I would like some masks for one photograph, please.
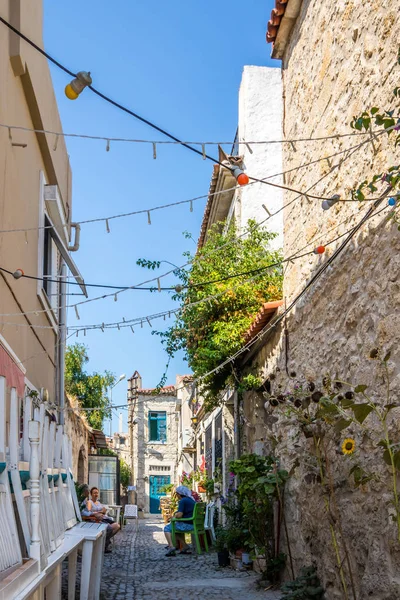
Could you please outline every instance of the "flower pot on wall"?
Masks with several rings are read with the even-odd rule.
[[[201,485],[198,485],[198,492],[201,493],[205,493],[206,491],[205,487]]]

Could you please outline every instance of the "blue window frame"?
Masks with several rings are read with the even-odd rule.
[[[149,414],[149,441],[160,442],[166,442],[167,438],[166,415],[165,411],[160,412],[151,411]]]

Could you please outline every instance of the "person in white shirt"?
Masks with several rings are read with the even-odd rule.
[[[120,530],[119,524],[115,523],[111,517],[106,516],[107,509],[99,500],[99,491],[97,487],[93,487],[90,491],[91,499],[88,498],[84,501],[81,513],[84,520],[93,520],[107,524],[106,541],[106,545],[105,552],[107,553],[111,552],[111,546],[110,542],[112,537]]]

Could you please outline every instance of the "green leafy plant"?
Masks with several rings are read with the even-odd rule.
[[[253,454],[248,454],[230,463],[230,470],[237,478],[239,482],[235,493],[238,504],[242,513],[241,518],[242,529],[246,535],[246,546],[265,559],[268,563],[275,558],[274,553],[274,502],[280,499],[280,493],[288,477],[287,471],[279,469],[276,459],[270,456],[264,457]]]
[[[283,593],[282,600],[324,600],[324,590],[321,585],[317,575],[316,570],[313,566],[302,568],[299,576],[295,580],[284,583],[281,587],[281,592]]]
[[[204,489],[205,487],[207,497],[210,498],[214,495],[215,483],[215,482],[213,478],[209,478],[207,477],[204,483]]]
[[[238,389],[239,392],[241,392],[253,390],[257,390],[261,387],[262,383],[262,382],[261,378],[253,374],[249,374],[247,375],[242,377],[239,384]]]
[[[220,526],[215,529],[215,535],[216,539],[215,544],[215,548],[217,552],[223,552],[223,551],[228,549],[228,531],[225,527]]]
[[[87,418],[90,425],[96,429],[102,429],[104,419],[109,418],[110,416],[109,400],[107,396],[107,389],[115,383],[115,377],[111,372],[107,371],[103,374],[95,373],[89,374],[84,370],[84,366],[89,360],[86,346],[78,343],[67,347],[65,359],[65,389],[67,393],[76,398],[82,408],[92,408],[97,410],[87,411]]]
[[[171,483],[172,484],[167,484],[161,487],[159,491],[164,494],[169,495],[173,492],[175,486]]]
[[[125,493],[127,492],[127,488],[130,484],[131,474],[131,470],[129,466],[126,461],[122,458],[120,458],[120,482],[123,488]]]
[[[269,559],[267,563],[266,570],[266,574],[265,572],[266,577],[270,582],[274,584],[279,581],[279,576],[286,564],[286,554],[280,552],[278,555]]]
[[[195,377],[200,377],[216,368],[228,357],[241,347],[244,335],[264,302],[280,299],[282,295],[282,252],[269,250],[269,243],[277,236],[262,227],[258,227],[254,221],[249,221],[247,237],[237,238],[236,227],[232,226],[224,233],[224,223],[214,224],[207,233],[207,240],[195,255],[184,253],[191,267],[188,271],[180,269],[174,272],[180,281],[172,298],[180,303],[182,310],[178,313],[176,322],[168,330],[152,332],[160,336],[170,358],[179,350],[183,350]],[[226,386],[232,375],[231,368],[227,365],[203,379],[201,392],[205,398],[207,410],[221,403],[221,392]],[[138,264],[152,269],[154,261],[147,264],[145,259],[139,259]]]

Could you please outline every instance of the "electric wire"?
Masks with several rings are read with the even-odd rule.
[[[374,203],[360,221],[351,231],[342,243],[310,279],[298,295],[294,298],[290,304],[277,318],[270,326],[258,333],[255,337],[242,347],[230,357],[225,360],[216,367],[205,374],[195,379],[194,384],[204,380],[211,375],[218,372],[227,365],[237,359],[240,355],[249,350],[257,342],[263,338],[266,334],[277,326],[291,311],[294,307],[313,285],[325,272],[334,261],[348,245],[354,236],[371,216],[382,201],[384,197],[388,195],[392,189],[391,185]]]
[[[350,149],[351,151],[344,157],[316,182],[309,187],[307,191],[311,189],[317,185],[337,168],[338,168],[366,143],[369,143],[369,139],[363,142]],[[205,255],[198,257],[203,260],[227,247],[236,243],[243,237],[249,233],[250,229],[245,229],[245,231],[234,239],[224,244],[218,248]],[[113,296],[116,298],[118,294],[131,288],[127,287],[122,289],[118,288],[117,294],[112,293],[94,298],[85,300],[75,304],[67,305],[67,308],[75,308],[77,311],[77,306],[100,299],[104,299]],[[174,268],[166,273],[157,276],[141,283],[134,287],[138,287],[158,280],[178,270],[182,270],[192,263],[186,263],[180,267],[173,265]],[[292,204],[298,198],[294,198],[275,212],[271,214],[262,221],[253,226],[257,228],[264,224],[270,219]],[[50,312],[46,310],[40,311],[34,310],[23,313],[23,314],[38,314],[42,312]],[[354,215],[350,215],[346,220],[350,219]],[[13,315],[20,315],[21,313],[13,313]],[[311,244],[306,244],[304,248],[308,247]],[[331,231],[337,228],[335,227],[328,230]],[[149,288],[154,291],[154,287]],[[12,316],[11,313],[7,316]]]
[[[187,304],[181,307],[169,309],[158,313],[132,318],[110,323],[103,323],[70,326],[66,329],[73,332],[71,335],[96,329],[98,330],[131,328],[134,325],[142,324],[153,321],[162,317],[171,316],[184,311],[196,305],[214,300],[230,291],[234,291],[239,287],[254,280],[263,275],[265,271],[287,264],[292,263],[297,260],[314,254],[314,250],[299,254],[295,254],[279,261],[254,270],[239,273],[212,281],[202,285],[221,282],[241,276],[250,275],[256,275],[252,278],[240,283],[237,287],[224,290],[218,293]],[[15,323],[0,322],[0,326],[6,325],[20,327],[20,326],[31,327],[39,329],[54,329],[49,325],[35,325]],[[346,235],[350,234],[359,227],[358,224],[325,243],[325,247],[331,245]],[[0,314],[0,317],[9,316],[22,316],[28,313],[11,313],[7,314]],[[388,208],[385,206],[380,211],[371,213],[365,220],[377,215]],[[316,242],[310,242],[299,251],[301,251]]]
[[[203,149],[200,150],[186,142],[184,142],[177,137],[148,119],[142,116],[96,89],[93,85],[89,85],[88,88],[96,95],[115,107],[128,114],[143,123],[154,129],[165,136],[202,157],[229,170],[233,171],[233,167],[227,165],[206,153]],[[1,16],[0,21],[18,36],[25,41],[45,57],[56,66],[74,78],[78,75],[63,65],[29,38],[13,26]],[[259,182],[271,187],[288,191],[298,194],[303,194],[299,190],[289,187],[267,181],[248,175],[250,180]],[[314,196],[308,194],[308,197],[323,200],[329,200],[329,197]],[[371,199],[376,201],[376,198]]]
[[[176,206],[186,204],[190,204],[199,200],[205,199],[236,190],[241,189],[238,184],[229,188],[219,191],[209,193],[183,200],[154,207],[116,214],[111,215],[104,217],[98,217],[76,221],[74,221],[74,225],[80,225],[101,222],[106,223],[113,220],[142,214],[146,214]],[[282,172],[269,175],[259,181],[253,181],[249,182],[248,186],[291,173],[318,163],[323,161],[332,159],[338,156],[354,150],[358,150],[362,146],[371,142],[370,138],[354,146],[338,151],[334,153],[291,168]],[[45,225],[36,227],[24,227],[0,230],[0,234],[43,230],[48,229],[52,229],[53,225]],[[352,202],[360,202],[355,199],[344,198],[337,201],[343,203]],[[368,198],[363,201],[374,201]],[[383,133],[376,133],[376,137]]]

